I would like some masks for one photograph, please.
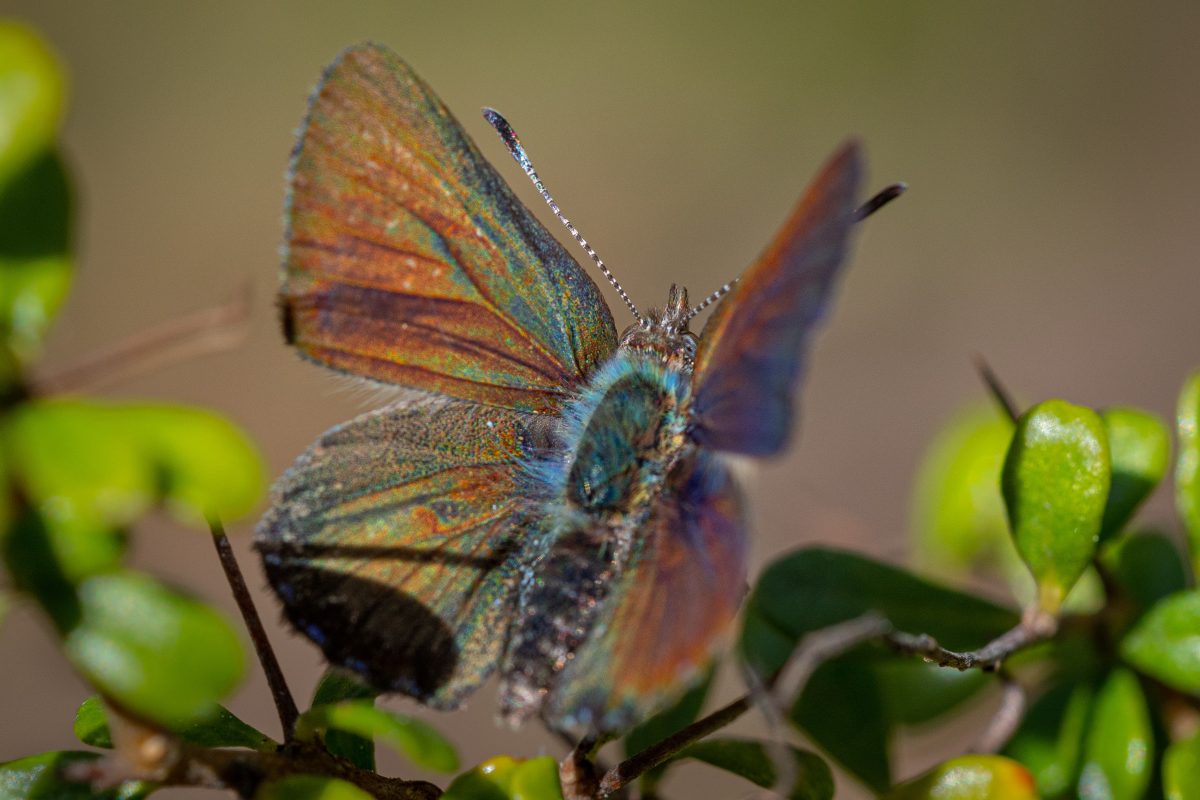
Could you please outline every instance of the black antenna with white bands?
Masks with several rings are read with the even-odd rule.
[[[561,211],[539,177],[513,129],[504,117],[494,109],[484,107],[483,116],[497,132],[512,156],[528,177],[554,214],[594,262],[641,325],[647,328],[648,322],[640,313],[621,285],[593,249]]]

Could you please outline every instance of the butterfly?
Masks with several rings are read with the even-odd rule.
[[[691,307],[685,290],[673,286],[665,306],[641,315],[620,334],[595,282],[515,196],[432,92],[394,52],[365,43],[348,49],[325,71],[292,154],[280,299],[285,339],[309,361],[401,390],[395,402],[326,431],[280,478],[254,538],[267,576],[293,626],[321,647],[330,663],[353,670],[381,690],[403,693],[436,708],[456,708],[494,672],[500,672],[500,717],[513,725],[538,716],[556,731],[602,736],[623,731],[674,697],[707,666],[733,623],[746,588],[748,548],[743,500],[727,463],[730,456],[772,456],[786,447],[810,333],[823,315],[855,221],[871,210],[857,205],[862,159],[856,143],[845,144],[824,167],[772,243],[736,284],[709,298],[716,305],[698,337],[688,324],[708,302]],[[563,222],[510,127],[490,110],[488,118]],[[567,226],[608,276],[607,268],[568,222]]]

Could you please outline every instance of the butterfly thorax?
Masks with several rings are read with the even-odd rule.
[[[643,547],[649,519],[667,487],[673,467],[695,449],[686,436],[691,380],[682,351],[665,349],[670,341],[665,327],[638,328],[647,337],[632,345],[627,341],[591,379],[579,397],[564,409],[557,452],[533,471],[540,495],[547,498],[538,516],[546,522],[544,545],[535,548],[525,571],[520,600],[520,620],[509,648],[501,715],[514,724],[538,712],[541,698],[553,691],[559,673],[571,662],[578,647],[605,624],[604,611],[609,591]],[[585,727],[596,720],[574,719],[560,721]],[[690,349],[685,358],[690,368]]]
[[[652,308],[642,322],[629,326],[621,335],[620,348],[655,358],[667,366],[685,372],[691,372],[698,338],[687,327],[692,314],[686,289],[672,284],[667,303],[662,309]]]

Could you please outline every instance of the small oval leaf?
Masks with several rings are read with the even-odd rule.
[[[508,756],[497,756],[457,776],[442,795],[443,800],[562,800],[563,796],[558,776],[558,764],[552,757],[546,756],[521,761]]]
[[[377,708],[368,700],[352,700],[313,708],[303,714],[297,724],[297,737],[310,738],[314,732],[332,729],[380,741],[390,746],[420,766],[440,772],[450,772],[458,768],[458,759],[454,747],[431,726],[420,720]]]
[[[919,778],[901,785],[885,796],[886,800],[1037,800],[1038,796],[1032,776],[1024,766],[1003,756],[971,755],[949,760]]]
[[[183,740],[201,747],[239,747],[269,752],[275,750],[279,744],[243,721],[223,706],[218,706],[214,712],[207,718],[175,728],[174,732]],[[100,696],[91,696],[82,703],[76,713],[74,733],[82,743],[106,749],[114,747],[108,720],[108,713]]]
[[[993,403],[984,407],[975,407],[958,415],[945,426],[923,456],[913,493],[911,525],[919,559],[922,564],[964,570],[978,568],[995,570],[997,552],[1012,552],[1003,500],[1000,491],[1001,471],[1014,426],[1011,420],[996,411]]]
[[[1091,561],[1097,543],[1111,479],[1110,455],[1103,424],[1094,411],[1059,400],[1048,400],[1033,407],[1020,418],[1004,464],[1002,486],[1014,542],[1038,586],[1038,607],[1044,612],[1056,615],[1066,596]]]
[[[160,482],[160,488],[169,508],[184,522],[208,529],[207,519],[234,520],[253,510],[264,489],[265,467],[256,449],[244,433],[223,417],[204,409],[164,404],[129,404],[111,407],[111,411],[130,438],[141,446],[144,455],[154,467]]]
[[[331,667],[325,671],[314,692],[311,708],[350,699],[374,701],[378,692],[347,670]],[[346,759],[359,768],[374,771],[375,767],[375,745],[371,738],[336,730],[328,730],[324,738],[326,749],[332,754]]]
[[[1101,526],[1100,541],[1106,541],[1124,528],[1137,509],[1164,477],[1170,460],[1170,436],[1166,425],[1158,416],[1142,410],[1128,407],[1114,407],[1101,412],[1109,446],[1111,462],[1111,484]]]
[[[1094,694],[1093,688],[1086,683],[1066,682],[1053,687],[1037,698],[1023,719],[1019,728],[1004,749],[1004,754],[1014,758],[1029,769],[1034,777],[1040,794],[1047,798],[1064,796],[1072,787],[1078,772]]]
[[[1200,797],[1200,730],[1188,738],[1175,742],[1168,747],[1164,755],[1163,764],[1163,781],[1166,800],[1193,800]]]
[[[740,776],[761,787],[775,790],[791,800],[831,800],[834,795],[834,779],[829,766],[814,753],[782,744],[778,753],[769,750],[765,742],[731,737],[717,737],[703,740],[687,747],[676,756],[676,760],[695,759]],[[795,759],[791,768],[792,785],[788,787],[776,787],[780,771],[776,760],[788,755]]]
[[[1190,590],[1171,595],[1160,602],[1144,615],[1121,643],[1121,654],[1131,664],[1146,674],[1182,691],[1200,695],[1200,590]]]
[[[81,620],[65,637],[64,648],[71,660],[93,684],[130,711],[173,728],[208,719],[215,710],[217,702],[236,686],[243,672],[243,651],[234,629],[217,612],[146,577],[129,571],[94,576],[83,581],[77,588]]]
[[[1177,435],[1179,450],[1176,463],[1175,478],[1176,506],[1187,534],[1191,552],[1191,561],[1194,575],[1200,575],[1200,371],[1196,371],[1187,379],[1180,394],[1177,409]]]
[[[128,525],[151,506],[157,493],[157,480],[152,467],[138,446],[100,405],[72,399],[39,401],[23,404],[10,418],[4,434],[10,457],[10,466],[31,504],[52,526],[90,532]]]
[[[1086,738],[1078,789],[1081,797],[1114,800],[1140,800],[1151,778],[1154,761],[1154,739],[1145,698],[1135,676],[1129,670],[1117,669],[1108,678],[1097,694]]]
[[[63,71],[55,57],[40,36],[27,26],[10,20],[2,20],[0,24],[0,185],[34,157],[54,144],[65,104],[65,83]]]

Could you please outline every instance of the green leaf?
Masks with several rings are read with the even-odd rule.
[[[1173,743],[1166,750],[1163,761],[1163,780],[1166,800],[1193,800],[1200,797],[1200,731],[1190,737]]]
[[[1003,756],[981,755],[968,755],[949,760],[919,778],[900,786],[885,796],[886,800],[1037,800],[1033,778],[1024,766]]]
[[[902,630],[929,633],[950,649],[969,649],[980,646],[1017,624],[1017,614],[975,597],[932,584],[895,567],[873,562],[854,553],[813,547],[786,555],[765,568],[747,603],[740,647],[747,662],[765,676],[778,671],[806,634],[876,611]],[[892,724],[873,664],[876,659],[853,654],[825,664],[815,672],[792,711],[792,720],[844,767],[873,788],[883,791],[890,783],[887,750]]]
[[[127,782],[115,788],[102,791],[94,791],[88,783],[68,780],[64,773],[72,764],[84,764],[95,761],[100,757],[98,753],[62,751],[45,753],[0,764],[0,800],[140,800],[153,792],[154,786],[141,782]]]
[[[431,726],[420,720],[376,708],[371,700],[352,700],[313,708],[303,714],[297,724],[297,737],[308,739],[318,731],[333,729],[384,742],[420,766],[440,772],[449,772],[458,768],[458,758],[453,746]]]
[[[1176,506],[1187,533],[1191,552],[1191,561],[1194,575],[1200,576],[1200,371],[1196,371],[1187,379],[1180,394],[1177,409],[1177,435],[1179,447],[1175,473]]]
[[[1102,551],[1101,560],[1113,578],[1133,603],[1135,617],[1139,617],[1168,595],[1184,590],[1187,586],[1187,572],[1179,550],[1171,539],[1162,533],[1144,531],[1112,541]]]
[[[625,736],[623,746],[626,757],[630,757],[682,730],[698,718],[709,690],[714,672],[711,666],[705,670],[699,682],[693,686],[673,705],[641,723]],[[644,773],[639,779],[643,793],[653,794],[653,790],[671,764],[667,762]]]
[[[1040,795],[1046,798],[1061,797],[1073,788],[1081,763],[1084,737],[1088,727],[1094,692],[1087,683],[1064,682],[1048,690],[1035,701],[1023,719],[1017,731],[1004,749],[1004,754],[1016,759],[1032,772]]]
[[[324,673],[317,686],[311,703],[312,707],[336,703],[343,700],[374,700],[378,692],[348,671],[331,666]],[[336,730],[328,730],[324,738],[326,749],[332,754],[346,759],[359,768],[374,771],[375,767],[375,745],[371,738]]]
[[[1111,462],[1104,425],[1094,411],[1058,400],[1049,400],[1035,406],[1021,416],[1003,467],[1002,486],[1015,546],[1038,584],[1038,606],[1044,613],[1057,614],[1064,598],[1089,564],[1095,551],[1111,479]]]
[[[121,425],[114,425],[112,415],[102,406],[83,401],[66,399],[37,401],[22,405],[12,416],[5,431],[12,469],[31,505],[55,528],[91,532],[126,526],[147,510],[157,494],[157,480],[152,466]]]
[[[313,775],[295,775],[262,784],[254,796],[256,800],[374,800],[372,795],[351,783],[336,778]]]
[[[132,712],[174,728],[205,720],[215,711],[216,703],[236,686],[243,672],[243,652],[234,629],[216,612],[197,601],[170,590],[147,577],[130,571],[93,576],[78,586],[81,621],[65,636],[64,649],[77,668],[97,687]]]
[[[520,760],[507,756],[497,756],[456,777],[442,796],[443,800],[562,800],[562,791],[559,783],[557,762],[548,756],[525,760]]]
[[[1124,659],[1146,674],[1182,691],[1200,695],[1200,590],[1190,590],[1173,594],[1160,602],[1147,612],[1121,643],[1121,653]]]
[[[1128,670],[1118,669],[1113,672],[1097,694],[1085,742],[1083,763],[1078,786],[1080,797],[1114,800],[1137,800],[1142,797],[1151,777],[1154,761],[1154,739],[1145,698],[1135,676]]]
[[[145,457],[153,464],[160,481],[160,489],[170,509],[183,521],[206,528],[209,517],[227,520],[239,518],[254,510],[265,485],[265,467],[255,447],[239,429],[226,419],[203,409],[161,404],[131,404],[111,407],[111,411],[131,439],[139,444]]]
[[[11,393],[21,367],[38,354],[42,340],[69,290],[73,272],[71,256],[72,201],[68,178],[56,153],[46,151],[0,185],[0,338],[4,353],[3,382]]]
[[[0,186],[38,154],[53,146],[65,105],[64,74],[56,59],[44,42],[31,28],[10,20],[0,20]]]
[[[959,569],[994,567],[997,553],[1011,551],[1000,483],[1001,470],[1014,427],[1013,423],[990,403],[983,407],[976,406],[958,415],[945,426],[925,453],[918,471],[912,502],[911,528],[921,564]]]
[[[222,706],[218,706],[209,717],[177,728],[174,732],[183,740],[201,747],[239,747],[269,752],[277,748],[278,744],[240,719]],[[112,736],[108,721],[108,714],[100,697],[92,696],[85,700],[77,710],[73,732],[82,743],[101,748],[113,748]]]
[[[1100,541],[1104,542],[1122,530],[1134,513],[1166,474],[1170,456],[1170,436],[1165,424],[1158,416],[1135,408],[1117,407],[1101,411],[1101,417],[1109,444],[1111,463],[1111,484],[1101,526]]]
[[[813,673],[790,712],[790,719],[845,769],[874,790],[883,792],[891,783],[891,773],[888,755],[892,728],[872,665],[860,654],[850,654],[823,664]]]
[[[262,491],[265,471],[256,450],[235,426],[209,411],[178,406],[142,404],[110,405],[77,400],[50,400],[27,404],[17,411],[6,432],[15,470],[30,501],[57,527],[94,530],[128,525],[162,496],[185,522],[203,525],[207,531],[207,517],[233,519],[252,510]]]
[[[97,569],[106,569],[112,566],[111,559],[104,557],[102,551],[88,549],[87,544],[107,542],[107,538],[89,536],[84,533],[56,531],[48,527],[40,515],[32,511],[27,511],[19,516],[1,540],[4,562],[16,588],[38,601],[61,634],[78,624],[80,610],[73,583],[84,575]]]
[[[95,747],[109,749],[113,748],[113,743],[103,703],[98,696],[93,695],[83,701],[77,710],[72,732],[81,743]]]
[[[929,722],[953,710],[993,681],[992,677],[979,670],[960,671],[917,660],[892,659],[875,664],[874,668],[880,691],[886,707],[888,718],[899,724],[918,725]]]
[[[774,788],[779,777],[776,758],[790,754],[794,760],[792,785],[783,796],[795,800],[830,800],[834,795],[834,782],[831,770],[821,758],[813,753],[781,744],[779,753],[769,751],[767,745],[760,741],[729,737],[720,737],[702,740],[686,748],[676,756],[676,760],[695,759],[740,776],[763,788]]]
[[[742,654],[761,674],[769,675],[780,669],[804,635],[876,611],[901,630],[928,633],[937,638],[942,645],[955,650],[978,647],[1017,624],[1018,614],[982,599],[929,582],[899,568],[870,560],[852,552],[816,547],[795,551],[774,561],[763,571],[747,602],[741,644]]]

